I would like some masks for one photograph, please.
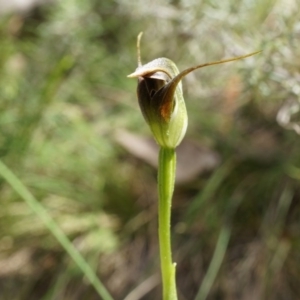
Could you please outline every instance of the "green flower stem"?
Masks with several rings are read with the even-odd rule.
[[[159,235],[160,255],[162,276],[163,294],[163,300],[177,300],[175,273],[176,263],[172,263],[171,244],[170,228],[172,195],[173,195],[175,181],[176,157],[175,149],[161,147],[159,154],[158,183],[159,205]]]

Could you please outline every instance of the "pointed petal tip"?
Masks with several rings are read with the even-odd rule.
[[[126,76],[129,78],[135,78],[139,76],[140,75],[135,72],[132,73]]]

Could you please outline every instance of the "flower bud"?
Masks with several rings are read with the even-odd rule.
[[[170,148],[176,148],[182,140],[186,132],[188,120],[185,104],[183,96],[181,79],[192,71],[203,67],[225,63],[245,58],[261,52],[260,51],[254,52],[246,55],[213,62],[206,63],[191,67],[181,72],[179,72],[174,62],[167,58],[158,58],[142,66],[140,55],[140,40],[143,33],[139,33],[137,41],[138,59],[138,67],[134,73],[127,76],[131,78],[138,78],[137,94],[140,107],[144,117],[150,128],[156,141],[161,147]]]
[[[178,146],[185,134],[187,127],[188,119],[184,100],[183,98],[181,81],[176,78],[179,72],[175,64],[170,60],[166,58],[159,58],[145,65],[138,67],[135,72],[129,75],[128,77],[138,77],[138,82],[137,93],[140,107],[144,117],[150,128],[156,141],[160,146],[168,148],[174,148]]]

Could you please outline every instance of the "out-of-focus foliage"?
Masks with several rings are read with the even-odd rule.
[[[212,173],[202,174],[189,183],[178,186],[175,192],[173,213],[174,257],[178,264],[177,275],[180,299],[194,299],[207,271],[221,228],[227,228],[231,231],[230,241],[222,264],[207,299],[298,299],[300,294],[300,204],[300,137],[294,132],[281,127],[276,120],[277,112],[290,102],[299,103],[300,85],[300,14],[297,0],[227,1],[128,1],[64,0],[41,6],[23,14],[13,13],[0,16],[0,157],[41,202],[95,270],[116,299],[122,299],[147,279],[151,279],[140,297],[131,296],[126,299],[160,299],[158,252],[156,225],[156,171],[121,148],[115,140],[117,130],[124,129],[149,136],[149,131],[139,111],[135,92],[136,82],[125,77],[136,67],[136,35],[144,30],[141,50],[143,63],[158,57],[167,57],[173,60],[181,70],[192,65],[260,50],[261,54],[239,62],[202,69],[189,75],[183,82],[189,119],[188,138],[219,154],[222,163]],[[57,242],[45,228],[42,222],[1,179],[0,240],[0,299],[99,299]]]

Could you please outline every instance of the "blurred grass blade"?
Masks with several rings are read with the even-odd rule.
[[[23,199],[36,215],[38,215],[48,229],[55,237],[61,245],[69,255],[74,261],[88,279],[100,296],[105,300],[113,300],[112,296],[109,293],[90,266],[87,263],[83,257],[74,246],[65,234],[51,217],[46,210],[39,202],[29,191],[24,185],[4,163],[0,159],[0,174]]]
[[[185,219],[188,225],[194,224],[193,223],[197,216],[201,206],[208,198],[210,198],[222,183],[232,168],[233,166],[233,161],[231,160],[219,167],[211,177],[208,182],[205,186],[203,190],[195,198],[188,208],[186,213],[185,215]]]
[[[216,247],[206,275],[205,276],[195,299],[196,300],[205,300],[207,297],[212,286],[214,282],[221,265],[228,245],[231,233],[231,229],[228,226],[224,225],[220,232]]]
[[[44,82],[41,87],[37,86],[35,92],[32,96],[31,102],[35,102],[36,103],[30,111],[25,107],[29,105],[26,101],[22,102],[18,105],[18,109],[21,116],[22,116],[21,121],[17,123],[19,127],[17,131],[16,135],[12,140],[12,145],[10,146],[10,150],[14,155],[13,159],[17,160],[23,157],[22,153],[25,152],[30,143],[31,139],[28,137],[31,137],[41,121],[45,112],[47,108],[55,98],[54,96],[57,92],[67,73],[71,70],[75,63],[72,57],[67,54],[60,59],[54,65],[44,79]]]
[[[159,276],[156,274],[153,275],[144,281],[128,294],[124,299],[125,300],[138,300],[140,299],[148,293],[156,286],[159,284],[160,280]]]

